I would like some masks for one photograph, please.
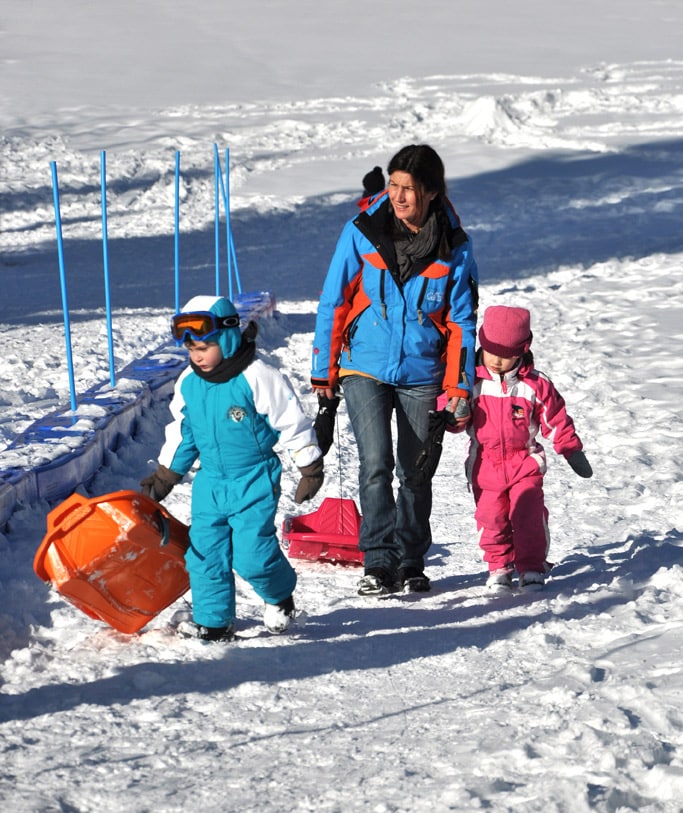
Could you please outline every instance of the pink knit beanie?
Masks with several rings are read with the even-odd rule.
[[[482,348],[493,355],[503,358],[509,358],[521,356],[530,348],[532,337],[530,326],[530,314],[527,309],[514,307],[500,306],[491,306],[485,310],[482,326],[479,331],[479,341]]]

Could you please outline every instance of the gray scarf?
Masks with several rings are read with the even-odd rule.
[[[404,282],[411,277],[416,261],[423,259],[431,255],[436,255],[440,236],[440,230],[437,223],[436,214],[432,212],[419,232],[413,233],[399,221],[396,219],[398,235],[394,241],[400,281]]]

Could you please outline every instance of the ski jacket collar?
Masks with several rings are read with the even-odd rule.
[[[395,217],[387,192],[372,200],[369,206],[354,219],[354,224],[359,230],[374,246],[397,284],[401,286],[405,280],[401,278],[394,239],[396,234]],[[433,252],[421,257],[416,257],[408,277],[417,276],[438,257],[440,245],[445,239],[450,251],[468,240],[467,235],[460,225],[458,215],[447,200],[445,204],[439,197],[431,203],[430,216],[434,215],[436,219],[435,228],[435,238],[436,246]]]
[[[476,364],[476,377],[481,379],[496,380],[500,381],[505,387],[509,387],[513,385],[530,374],[534,368],[534,362],[532,353],[530,351],[520,357],[517,364],[509,371],[503,374],[498,374],[491,371],[483,362],[481,348],[477,351]]]

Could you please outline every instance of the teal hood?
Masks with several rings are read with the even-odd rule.
[[[182,309],[180,313],[203,312],[209,312],[219,317],[238,315],[233,303],[225,297],[200,295],[190,299]],[[224,358],[229,358],[233,356],[241,345],[242,335],[239,326],[231,328],[223,328],[207,337],[207,341],[216,341],[221,348]]]

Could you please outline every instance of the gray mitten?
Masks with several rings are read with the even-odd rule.
[[[301,475],[301,479],[297,487],[295,495],[295,502],[299,504],[310,499],[316,495],[323,483],[324,477],[323,470],[324,466],[322,456],[310,464],[299,468]]]
[[[148,496],[157,501],[161,501],[170,493],[174,486],[182,480],[182,476],[162,465],[160,465],[155,472],[140,481],[141,490],[144,495]]]
[[[468,417],[471,413],[469,402],[466,398],[459,398],[455,409],[453,413],[454,418],[456,419]]]
[[[567,461],[575,473],[581,477],[586,478],[592,477],[593,473],[592,468],[583,451],[576,451],[567,458]]]

